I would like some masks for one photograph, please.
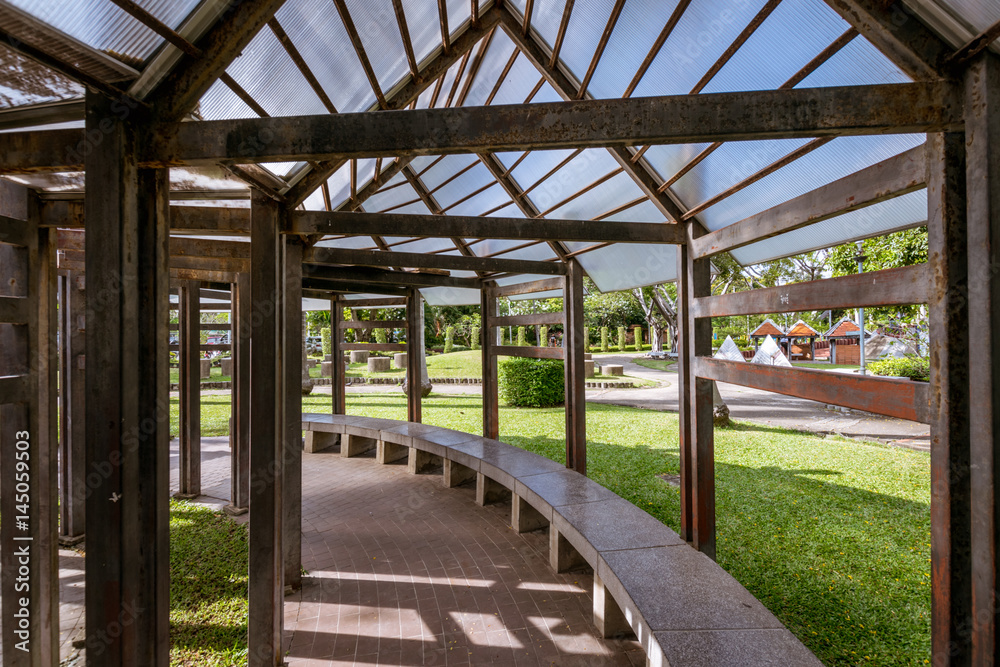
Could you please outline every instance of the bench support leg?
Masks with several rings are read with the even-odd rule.
[[[476,470],[450,460],[444,460],[444,486],[448,488],[453,488],[476,478]]]
[[[512,494],[511,524],[515,532],[520,534],[537,530],[547,527],[549,524],[549,520],[517,494]]]
[[[435,456],[428,452],[415,448],[409,447],[408,470],[409,474],[419,474],[423,472],[428,468],[440,461],[440,457]]]
[[[396,443],[386,442],[381,440],[377,442],[376,455],[377,462],[380,464],[387,464],[407,457],[409,453],[409,448],[403,445]]]
[[[364,437],[348,434],[342,439],[341,450],[342,457],[352,457],[357,456],[372,449],[376,449],[376,439]]]
[[[510,491],[501,484],[487,477],[482,472],[477,472],[476,501],[481,507],[491,503],[501,502],[510,496]]]
[[[625,638],[635,634],[629,625],[620,607],[607,590],[599,576],[595,572],[594,579],[594,591],[593,595],[594,607],[594,622],[600,636],[604,638]]]
[[[304,448],[307,453],[316,453],[333,447],[340,443],[341,438],[340,434],[318,431],[307,430],[305,432],[305,443]]]
[[[558,573],[562,573],[577,567],[587,565],[586,560],[558,530],[554,526],[550,526],[549,533],[549,550],[550,566]]]

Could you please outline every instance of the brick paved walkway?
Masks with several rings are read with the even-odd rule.
[[[440,475],[408,475],[404,465],[379,466],[371,456],[345,459],[332,452],[303,455],[303,567],[307,571],[302,590],[286,597],[285,614],[287,661],[291,667],[358,665],[469,665],[473,664],[590,666],[645,664],[645,656],[636,641],[598,639],[592,623],[592,575],[582,572],[557,575],[548,567],[546,531],[517,536],[509,526],[510,503],[481,507],[474,504],[474,487],[442,488]],[[83,559],[77,552],[60,551],[61,580],[60,639],[64,665],[83,664],[72,642],[83,638]],[[221,507],[229,496],[229,438],[203,438],[203,492],[198,502]],[[177,490],[177,441],[171,443],[171,493]]]
[[[479,663],[519,665],[645,665],[645,657],[637,642],[598,639],[592,624],[592,575],[583,573],[555,574],[548,565],[546,532],[518,535],[509,527],[509,503],[481,508],[474,503],[474,487],[444,489],[439,475],[408,475],[404,465],[378,466],[371,457],[344,459],[333,453],[304,454],[303,566],[308,572],[301,593],[288,597],[285,611],[290,665],[467,665]]]

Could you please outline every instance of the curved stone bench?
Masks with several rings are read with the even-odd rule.
[[[511,526],[518,532],[549,528],[549,563],[559,572],[586,565],[594,570],[594,623],[604,637],[636,636],[646,652],[648,666],[713,667],[756,665],[822,665],[767,609],[719,565],[684,542],[675,532],[641,509],[588,478],[549,459],[496,440],[423,424],[356,416],[307,414],[303,419],[307,451],[316,452],[340,444],[342,456],[354,456],[373,449],[380,464],[407,459],[408,472],[418,474],[441,465],[445,486],[452,487],[476,479],[476,500],[480,505],[511,499]]]

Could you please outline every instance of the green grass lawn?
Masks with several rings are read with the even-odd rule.
[[[171,500],[170,511],[170,540],[171,577],[170,592],[171,666],[225,667],[247,664],[246,640],[248,605],[248,533],[246,528],[211,510],[184,502]]]
[[[638,358],[633,360],[636,364],[650,369],[664,371],[676,367],[676,361],[664,359],[654,359]]]
[[[842,369],[851,369],[856,370],[860,367],[856,364],[849,365],[843,364],[833,364],[822,362],[797,362],[791,362],[794,367],[806,368],[823,370]]]
[[[930,577],[929,456],[923,453],[840,439],[829,439],[747,423],[716,431],[718,561],[783,621],[827,665],[915,665],[928,663],[930,656]],[[677,530],[679,526],[679,491],[656,476],[678,472],[677,415],[590,403],[587,410],[589,476]],[[501,439],[561,462],[564,458],[564,409],[520,409],[500,407]],[[481,434],[481,398],[477,395],[433,395],[423,402],[424,422]],[[348,412],[367,416],[405,419],[405,397],[401,394],[348,394]],[[229,412],[228,396],[204,396],[202,423],[205,434],[225,434]],[[328,411],[329,396],[305,397],[305,411]],[[173,416],[176,431],[176,401]]]

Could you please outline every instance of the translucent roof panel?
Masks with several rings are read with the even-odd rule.
[[[904,0],[904,4],[912,10],[954,47],[958,48],[985,31],[1000,20],[1000,5],[990,0]],[[1000,54],[1000,39],[995,39],[989,48]]]
[[[347,6],[354,24],[376,77],[383,91],[387,91],[406,75],[409,71],[402,41],[391,2],[386,1],[374,2],[367,0],[344,0]]]
[[[160,36],[107,0],[6,0],[10,4],[16,6],[55,28],[98,50],[103,51],[131,64],[144,61],[165,41]],[[170,27],[176,29],[198,4],[200,0],[138,0],[137,4]]]
[[[616,244],[578,255],[580,264],[602,292],[621,290],[676,280],[677,260],[676,246],[659,244]],[[574,250],[580,249],[588,244],[568,244]]]
[[[779,204],[867,167],[887,159],[923,143],[925,135],[886,135],[877,136],[840,137],[817,149],[702,212],[698,217],[711,230],[717,229]]]
[[[262,29],[226,70],[270,116],[288,116],[324,114],[328,111],[281,44],[270,29]]]
[[[857,37],[844,47],[798,84],[797,88],[812,88],[857,85],[872,85],[908,82],[912,80],[870,43],[862,37]]]
[[[615,176],[550,212],[547,217],[566,219],[589,219],[610,211],[641,196],[641,192],[629,175],[624,173],[620,173]]]
[[[381,211],[388,211],[406,213],[431,214],[429,210],[419,198],[409,183],[404,183],[389,190],[382,190],[370,197],[363,205],[365,210],[374,212]]]
[[[480,305],[481,301],[481,294],[480,290],[467,288],[443,287],[434,287],[430,288],[421,288],[420,292],[427,303],[433,306],[449,306]]]
[[[30,105],[83,97],[84,91],[83,86],[23,56],[0,43],[0,109]]]
[[[441,35],[439,25],[437,4],[423,0],[403,0],[402,3],[414,53],[418,63],[430,56],[435,50],[441,48]],[[389,20],[393,26],[397,25],[394,14]],[[385,7],[390,7],[390,3],[384,2]]]
[[[822,0],[783,0],[708,84],[704,89],[704,93],[752,90],[776,89],[788,80],[850,27],[841,17]],[[776,43],[781,45],[780,52],[775,49]]]
[[[475,106],[484,105],[488,98],[514,50],[515,46],[511,40],[501,31],[496,34],[491,42],[474,81],[465,100],[465,106]],[[513,68],[507,79],[513,80]],[[500,104],[504,102],[494,101],[493,104]],[[516,103],[523,103],[523,97]],[[519,60],[524,60],[522,56]]]
[[[742,31],[765,4],[765,0],[748,0],[744,2],[734,3],[729,0],[705,0],[698,2],[692,2],[633,93],[633,97],[679,94],[685,94],[691,91],[698,82]],[[655,5],[654,0],[649,0],[650,6]]]
[[[212,85],[199,102],[199,110],[203,119],[210,120],[254,118],[260,116],[244,102],[225,84],[220,79]]]
[[[423,239],[415,238],[409,239],[405,237],[383,237],[385,242],[392,245],[394,250],[401,252],[416,253],[433,253],[455,248],[455,244],[449,238],[433,238]]]
[[[276,13],[277,18],[328,96],[339,112],[355,112],[369,110],[375,103],[376,99],[344,26],[331,0],[288,0]]]
[[[819,249],[827,248],[856,240],[884,234],[925,224],[928,216],[926,189],[911,193],[839,216],[731,251],[732,256],[743,265],[749,265]]]
[[[374,241],[371,237],[365,236],[354,236],[337,239],[325,239],[318,242],[315,246],[322,247],[328,247],[352,249],[359,249],[371,247],[375,245]]]

